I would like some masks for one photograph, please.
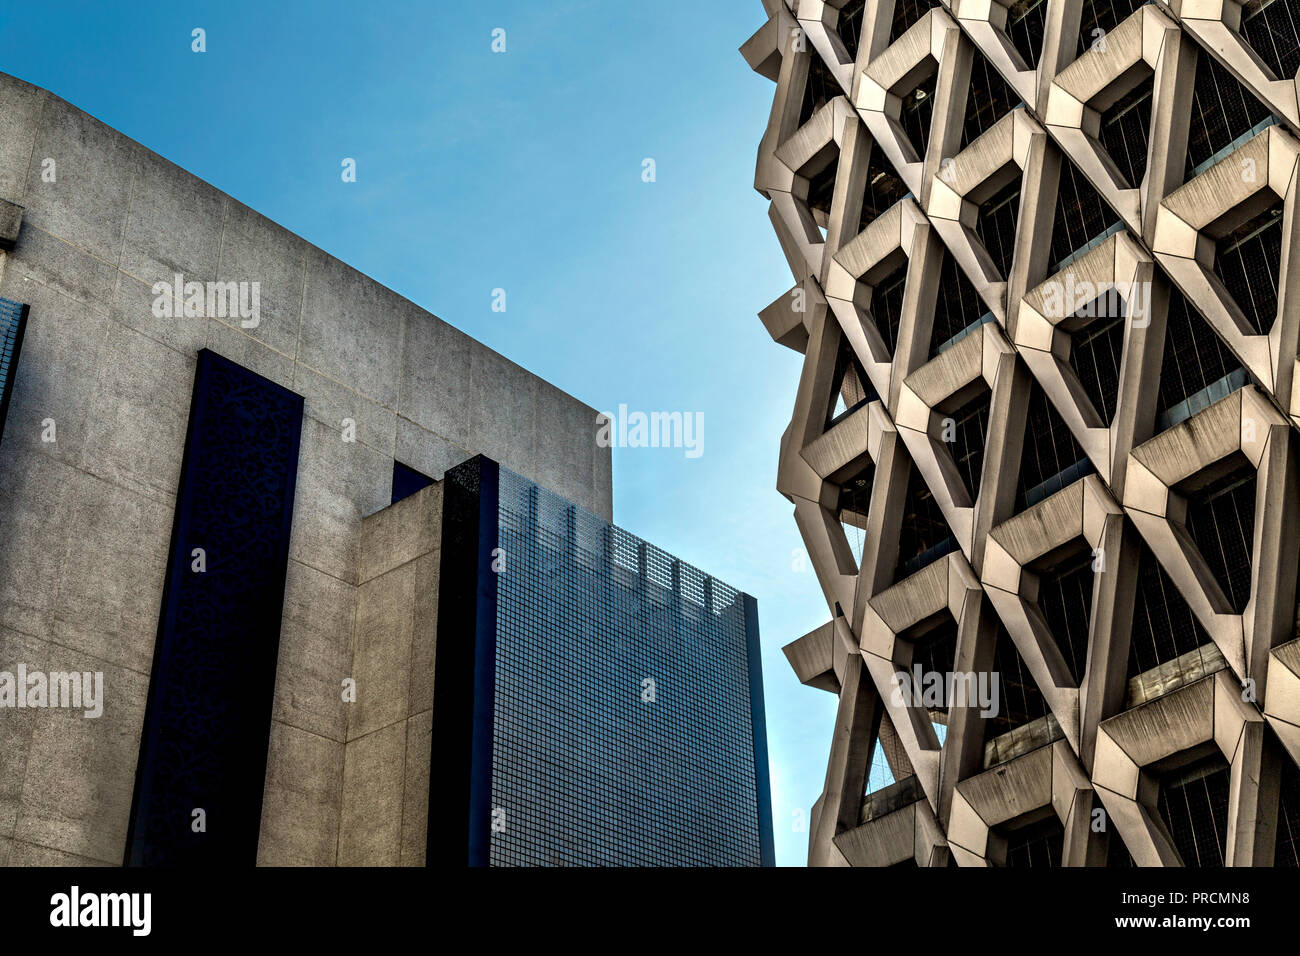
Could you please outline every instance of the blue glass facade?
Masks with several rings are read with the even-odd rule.
[[[476,555],[466,558],[444,537],[443,562],[485,567],[475,588],[462,581],[452,595],[444,578],[439,633],[439,672],[451,631],[445,626],[475,598],[476,639],[479,654],[476,711],[490,698],[491,737],[481,727],[473,745],[477,782],[471,784],[471,863],[498,865],[771,865],[772,841],[756,609],[753,599],[504,468],[478,458],[460,468],[491,470],[495,480],[477,482],[497,497],[494,526],[489,503]],[[482,688],[485,665],[490,669],[491,687]],[[467,660],[460,673],[466,682],[472,669]],[[481,827],[491,817],[486,842]]]

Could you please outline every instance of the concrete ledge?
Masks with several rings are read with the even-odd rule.
[[[782,650],[800,682],[806,685],[838,694],[840,690],[840,683],[834,672],[833,664],[834,622],[828,622],[786,646]]]

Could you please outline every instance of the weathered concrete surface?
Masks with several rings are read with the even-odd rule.
[[[0,255],[0,295],[31,306],[0,456],[0,485],[6,489],[0,516],[0,668],[22,661],[35,670],[69,657],[106,673],[109,699],[103,719],[73,723],[56,714],[0,719],[0,854],[13,860],[121,863],[198,349],[209,347],[306,398],[259,861],[270,864],[331,864],[362,845],[337,841],[341,814],[351,806],[340,799],[350,727],[339,689],[352,660],[353,617],[372,604],[361,595],[362,519],[389,504],[394,458],[438,479],[446,469],[481,452],[607,519],[612,518],[610,450],[596,446],[596,412],[396,294],[48,92],[0,74],[0,250],[20,206],[14,249]],[[156,318],[154,283],[173,282],[177,272],[187,280],[259,283],[259,324],[246,328],[239,315]],[[344,441],[345,419],[355,424],[355,441]],[[389,726],[372,708],[365,719]]]

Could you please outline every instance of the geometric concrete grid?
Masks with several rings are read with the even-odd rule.
[[[805,354],[793,418],[781,442],[776,487],[789,500],[832,619],[784,649],[801,683],[839,695],[824,791],[811,812],[810,865],[1295,865],[1300,823],[1300,645],[1296,621],[1300,311],[1296,202],[1300,141],[1293,0],[1173,0],[1168,5],[1076,0],[762,0],[769,19],[740,49],[751,68],[777,84],[754,175],[795,284],[759,315],[774,342]],[[1004,715],[987,716],[972,700],[906,701],[895,693],[896,675],[919,663],[937,672],[1002,677]],[[869,767],[883,755],[896,782],[866,794]]]

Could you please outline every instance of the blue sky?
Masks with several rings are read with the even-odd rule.
[[[0,15],[4,71],[52,91],[597,408],[703,412],[703,455],[688,459],[680,448],[614,450],[615,522],[758,598],[762,630],[777,853],[780,864],[802,865],[808,836],[796,828],[821,790],[834,714],[834,696],[799,686],[779,649],[829,617],[811,569],[794,561],[802,546],[787,501],[774,491],[778,441],[789,418],[802,357],[771,343],[755,314],[793,283],[751,179],[774,86],[749,70],[736,49],[766,19],[760,0],[670,0],[647,5],[617,0],[278,2],[223,0],[219,3],[138,2],[130,4],[47,2],[7,5]],[[191,52],[191,29],[205,29],[207,53]],[[341,182],[343,158],[357,160],[357,182]],[[495,28],[506,30],[506,53],[490,50]],[[496,288],[507,290],[507,312],[491,310]],[[641,181],[645,158],[655,160],[656,182]]]

